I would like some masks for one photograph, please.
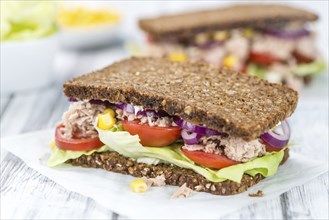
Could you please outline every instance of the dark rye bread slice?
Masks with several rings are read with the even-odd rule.
[[[201,32],[232,29],[236,28],[251,27],[261,28],[276,25],[283,25],[290,22],[301,22],[314,21],[318,19],[317,15],[311,12],[297,8],[285,5],[273,4],[240,4],[211,10],[183,13],[182,14],[163,16],[150,19],[140,19],[139,24],[140,28],[155,37],[158,38],[175,35],[175,37],[188,37],[196,33]]]
[[[138,163],[129,158],[123,156],[115,152],[105,152],[101,153],[94,153],[90,155],[84,155],[76,159],[72,159],[66,162],[75,166],[79,166],[93,168],[99,168],[118,173],[131,175],[135,177],[139,177],[154,178],[160,175],[164,175],[166,184],[176,186],[182,186],[185,182],[188,187],[196,191],[206,192],[218,195],[231,195],[244,192],[250,187],[256,184],[265,177],[259,174],[258,174],[253,177],[247,174],[244,174],[240,183],[238,183],[228,180],[221,182],[213,182],[209,181],[204,177],[196,173],[192,170],[178,167],[174,165],[163,164],[153,165],[142,163]],[[281,163],[282,164],[288,159],[289,155],[288,148],[285,151],[284,157]]]
[[[220,70],[203,63],[173,62],[163,58],[131,58],[113,64],[101,70],[72,79],[64,84],[64,92],[66,96],[85,100],[96,99],[103,99],[112,102],[119,102],[130,103],[152,109],[163,109],[171,115],[176,115],[195,124],[203,124],[210,128],[249,140],[255,139],[291,115],[297,105],[298,93],[284,85],[274,84],[258,78],[226,70]]]

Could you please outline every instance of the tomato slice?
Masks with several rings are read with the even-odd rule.
[[[160,147],[167,146],[173,143],[178,139],[180,138],[181,134],[181,128],[172,126],[173,127],[152,127],[148,125],[143,124],[143,125],[139,124],[139,121],[135,120],[136,121],[132,121],[122,120],[122,125],[125,131],[129,132],[132,135],[138,135],[140,139],[140,143],[145,146],[154,147]]]
[[[263,53],[251,52],[249,57],[251,61],[257,64],[265,66],[271,65],[273,63],[281,61],[279,60],[281,59],[277,58],[269,53]]]
[[[184,154],[187,157],[198,164],[203,165],[210,168],[219,169],[233,165],[239,164],[240,162],[235,161],[228,158],[226,156],[209,153],[208,153],[201,151],[189,151],[185,149],[181,148],[181,150]]]
[[[63,126],[64,125],[60,125],[56,127],[55,136],[55,142],[57,147],[63,149],[63,150],[82,151],[87,151],[95,149],[100,147],[104,145],[100,140],[98,136],[93,138],[68,138],[64,137],[61,130],[60,130]]]

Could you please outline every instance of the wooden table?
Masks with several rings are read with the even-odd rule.
[[[20,159],[2,150],[1,155],[1,219],[8,219],[117,219],[125,219],[125,217],[104,208],[91,199],[69,191],[26,166]],[[56,61],[57,65],[56,73],[61,80],[55,81],[46,88],[37,89],[32,91],[13,93],[1,96],[1,137],[54,127],[56,123],[60,121],[62,113],[66,110],[69,104],[62,93],[62,81],[75,74],[79,74],[100,67],[126,55],[121,49],[111,49],[94,52],[82,53],[62,52]],[[301,186],[296,187],[272,200],[248,206],[225,217],[231,219],[328,219],[328,174],[325,174]],[[292,149],[292,151],[298,152],[317,160],[328,161],[328,107],[326,94],[328,87],[326,76],[316,81],[313,89],[309,89],[302,94],[301,102],[295,114],[290,121],[293,129],[293,139],[297,140],[302,147]],[[73,66],[66,65],[73,62]]]

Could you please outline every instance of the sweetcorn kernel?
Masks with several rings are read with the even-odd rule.
[[[224,59],[223,64],[225,67],[232,68],[235,64],[237,61],[237,57],[231,54],[231,55],[226,56]]]
[[[216,33],[215,31],[213,38],[214,36],[214,40],[218,41],[222,41],[227,39],[229,36],[229,32],[227,31],[217,31]]]
[[[173,53],[169,55],[169,60],[179,62],[183,62],[187,60],[187,58],[185,54],[181,53]]]
[[[106,109],[103,113],[99,114],[98,115],[98,127],[103,130],[108,130],[112,128],[116,122],[115,115],[114,111],[111,109]]]
[[[196,35],[195,38],[195,43],[199,45],[205,44],[209,39],[209,35],[206,33],[200,33]]]
[[[137,179],[133,180],[130,184],[130,188],[131,188],[133,192],[139,193],[147,191],[147,187],[148,189],[147,185],[143,179]]]
[[[250,28],[246,28],[243,30],[243,34],[246,38],[250,38],[253,37],[254,33],[254,30]]]
[[[115,117],[115,113],[113,109],[109,108],[105,109],[102,113],[104,114],[105,112],[107,115],[107,113],[111,115],[113,117]]]

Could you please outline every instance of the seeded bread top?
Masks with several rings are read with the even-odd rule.
[[[85,100],[100,99],[116,102],[130,103],[152,109],[162,109],[173,115],[179,116],[186,120],[196,124],[203,124],[210,128],[227,133],[234,136],[239,136],[247,140],[255,139],[291,115],[296,107],[298,96],[296,92],[286,86],[270,83],[264,80],[254,77],[227,70],[221,70],[203,63],[173,62],[163,58],[131,58],[113,64],[101,70],[72,79],[64,84],[64,92],[66,96]]]
[[[240,4],[233,6],[211,10],[185,13],[174,15],[163,16],[155,18],[145,19],[140,19],[139,24],[140,28],[157,38],[166,37],[164,36],[173,35],[183,37],[187,37],[196,33],[200,32],[222,30],[237,28],[252,27],[268,27],[274,25],[283,25],[290,22],[301,22],[314,21],[318,19],[317,15],[311,12],[297,8],[284,5],[262,4]]]

